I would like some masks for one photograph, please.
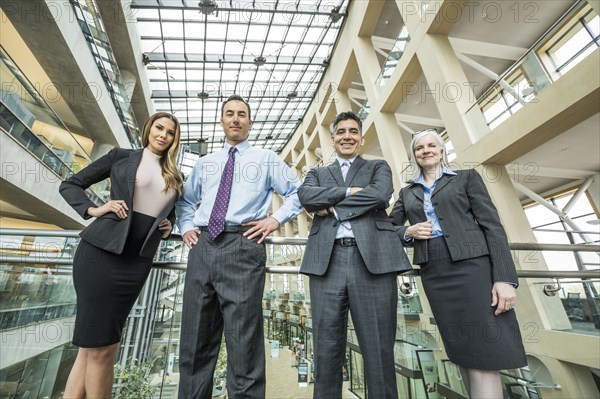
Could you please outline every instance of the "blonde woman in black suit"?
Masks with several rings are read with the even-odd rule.
[[[449,168],[442,139],[434,129],[415,134],[411,143],[412,159],[417,176],[402,190],[390,216],[405,244],[415,246],[413,263],[421,266],[421,279],[449,359],[460,367],[471,398],[503,398],[499,370],[523,367],[527,362],[514,309],[518,280],[505,232],[481,176],[474,169],[453,171]],[[408,219],[410,226],[403,226]]]
[[[73,280],[77,296],[77,311],[74,331],[73,344],[80,348],[66,385],[64,398],[111,398],[115,355],[125,321],[150,272],[153,257],[160,241],[170,235],[175,217],[174,204],[182,190],[182,179],[176,165],[180,136],[180,124],[172,114],[158,113],[150,117],[143,127],[142,136],[143,149],[135,150],[115,148],[63,182],[60,187],[61,196],[84,218],[96,218],[81,234],[82,238],[73,260]],[[109,177],[111,181],[111,200],[99,207],[90,200],[84,192],[88,187]]]

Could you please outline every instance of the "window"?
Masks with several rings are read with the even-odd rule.
[[[531,101],[535,96],[532,90],[528,90],[531,86],[523,68],[519,67],[504,79],[506,80],[497,83],[493,90],[490,90],[488,95],[478,102],[489,127],[493,129],[511,116],[516,112],[523,107],[524,104]],[[506,86],[501,83],[506,81]]]
[[[564,26],[555,33],[538,52],[538,54],[553,77],[558,78],[576,65],[600,46],[600,19],[589,4],[587,4],[563,25]]]

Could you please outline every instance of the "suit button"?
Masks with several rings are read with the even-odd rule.
[[[451,236],[449,234],[445,234],[444,237],[448,238]]]
[[[438,202],[436,202],[432,203],[436,206],[438,205]]]
[[[445,219],[442,217],[437,218],[441,221],[442,221]]]
[[[338,222],[334,222],[333,226],[336,227],[338,226]]]

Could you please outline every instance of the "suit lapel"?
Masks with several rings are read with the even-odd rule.
[[[409,191],[417,198],[422,202],[424,202],[424,197],[423,188],[421,184],[417,184],[413,182],[409,187]]]
[[[336,181],[339,187],[340,186],[344,186],[344,180],[341,172],[341,168],[337,160],[334,160],[331,164],[327,166],[328,169]]]
[[[436,185],[436,186],[432,194],[432,198],[434,196],[449,183],[456,177],[455,175],[451,175],[443,174],[442,176]]]
[[[143,149],[138,149],[140,150],[135,150],[131,152],[129,156],[127,165],[128,171],[127,170],[128,182],[128,188],[129,198],[133,201],[133,197],[136,179],[137,171],[142,158]]]
[[[354,161],[351,165],[348,171],[345,181],[345,186],[349,186],[353,179],[356,175],[360,168],[366,164],[366,161],[359,156],[357,156]],[[341,167],[340,170],[341,172]]]

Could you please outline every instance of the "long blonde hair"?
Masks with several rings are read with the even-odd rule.
[[[177,157],[179,152],[181,131],[180,130],[180,123],[174,115],[166,112],[157,112],[148,119],[144,124],[142,130],[142,144],[144,148],[148,146],[149,142],[149,136],[151,128],[156,120],[163,118],[167,118],[171,120],[175,123],[175,135],[174,140],[170,147],[165,151],[163,153],[160,160],[162,175],[165,181],[165,186],[164,191],[177,190],[178,194],[181,195],[183,190],[183,180],[180,172],[177,166]]]

